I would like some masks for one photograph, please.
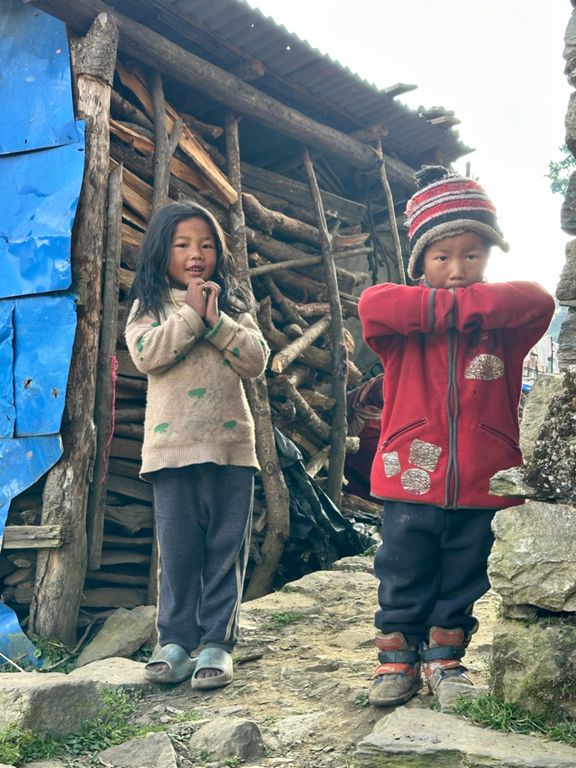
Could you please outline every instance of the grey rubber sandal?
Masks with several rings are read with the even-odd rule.
[[[196,666],[197,658],[192,658],[182,646],[172,643],[161,647],[157,646],[146,665],[144,674],[146,679],[150,682],[163,683],[179,683],[191,677]],[[150,665],[157,664],[165,664],[167,668],[157,671],[149,669]]]
[[[196,666],[191,682],[191,687],[196,690],[207,690],[222,687],[231,683],[233,678],[233,664],[231,654],[221,648],[213,647],[203,648],[199,655]],[[220,670],[220,674],[212,677],[200,678],[197,677],[198,672],[207,668]]]

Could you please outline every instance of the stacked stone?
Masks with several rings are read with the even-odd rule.
[[[576,240],[571,240],[566,247],[566,262],[556,292],[559,303],[568,307],[568,315],[562,326],[559,338],[558,360],[562,370],[576,364]],[[576,8],[574,8],[565,35],[564,57],[566,61],[565,73],[571,86],[576,88]],[[561,227],[567,234],[576,236],[576,170],[570,178],[567,192],[561,212]],[[570,152],[576,158],[576,91],[571,94],[565,122],[566,134],[566,143]],[[572,6],[576,3],[572,0]]]

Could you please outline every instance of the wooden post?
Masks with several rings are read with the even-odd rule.
[[[103,537],[105,490],[109,446],[114,426],[113,411],[115,406],[114,399],[117,331],[118,325],[118,300],[122,213],[122,166],[118,165],[110,173],[108,188],[108,200],[102,319],[100,339],[100,353],[97,372],[95,412],[96,440],[96,450],[93,473],[93,479],[88,498],[87,517],[88,551],[88,570],[96,570],[100,569]]]
[[[68,532],[69,541],[59,549],[39,550],[34,597],[30,613],[30,629],[41,636],[56,638],[72,648],[76,642],[76,628],[87,563],[86,514],[88,484],[94,453],[94,408],[100,320],[102,275],[104,259],[104,239],[109,161],[109,104],[117,51],[118,30],[111,14],[103,13],[96,18],[85,38],[77,44],[75,71],[78,116],[86,120],[86,160],[84,178],[73,236],[73,268],[78,290],[78,321],[69,376],[66,404],[67,421],[62,430],[64,449],[63,457],[48,474],[43,495],[42,525],[62,524]]]
[[[390,225],[396,257],[400,283],[406,285],[406,280],[403,258],[396,217],[393,197],[387,174],[383,151],[381,138],[378,138],[376,150],[380,163],[379,172],[387,203]]]
[[[255,599],[269,592],[284,550],[284,544],[289,536],[289,495],[276,450],[266,379],[264,374],[258,378],[247,381],[245,387],[256,429],[256,446],[267,510],[267,527],[262,549],[263,561],[256,566],[245,594],[247,600]],[[230,182],[238,194],[238,200],[230,207],[230,231],[233,256],[237,265],[239,278],[245,287],[251,290],[250,285],[245,223],[242,205],[241,186],[240,155],[237,118],[229,112],[226,116],[226,137],[227,169]]]
[[[345,447],[347,432],[346,390],[348,374],[347,353],[344,341],[342,308],[340,302],[336,270],[332,253],[332,243],[328,230],[318,183],[308,149],[303,147],[303,160],[309,182],[317,219],[317,225],[322,237],[322,254],[324,262],[325,277],[331,311],[331,324],[330,328],[332,371],[332,395],[335,401],[332,419],[332,428],[328,476],[326,486],[326,492],[336,506],[340,507],[345,456]]]
[[[154,158],[154,177],[152,207],[152,214],[168,202],[169,198],[170,172],[170,166],[172,158],[183,131],[183,122],[179,117],[175,122],[169,137],[167,132],[166,109],[162,79],[158,72],[154,72],[152,76],[152,96],[154,111],[155,141]]]

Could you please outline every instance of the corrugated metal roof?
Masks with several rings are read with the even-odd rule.
[[[114,5],[121,11],[226,70],[232,72],[244,62],[256,60],[265,64],[265,75],[252,82],[256,87],[320,121],[347,132],[384,121],[389,132],[385,142],[386,151],[392,152],[412,166],[436,158],[447,164],[472,150],[461,142],[453,128],[443,128],[432,124],[414,110],[396,101],[394,97],[353,73],[349,68],[322,53],[275,21],[249,6],[245,0],[117,0]],[[204,96],[203,108],[210,110]]]

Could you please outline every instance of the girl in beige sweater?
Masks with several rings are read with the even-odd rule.
[[[244,378],[259,377],[265,368],[269,350],[249,312],[251,302],[236,280],[235,268],[219,224],[206,209],[187,203],[173,203],[159,210],[149,223],[130,296],[125,336],[135,366],[148,376],[148,388],[141,473],[153,483],[155,520],[159,549],[158,645],[146,668],[146,678],[159,682],[179,682],[192,676],[192,687],[203,689],[227,685],[232,679],[231,653],[238,638],[238,619],[250,537],[254,474],[257,469],[254,426],[242,384]],[[202,648],[197,660],[191,653]]]

